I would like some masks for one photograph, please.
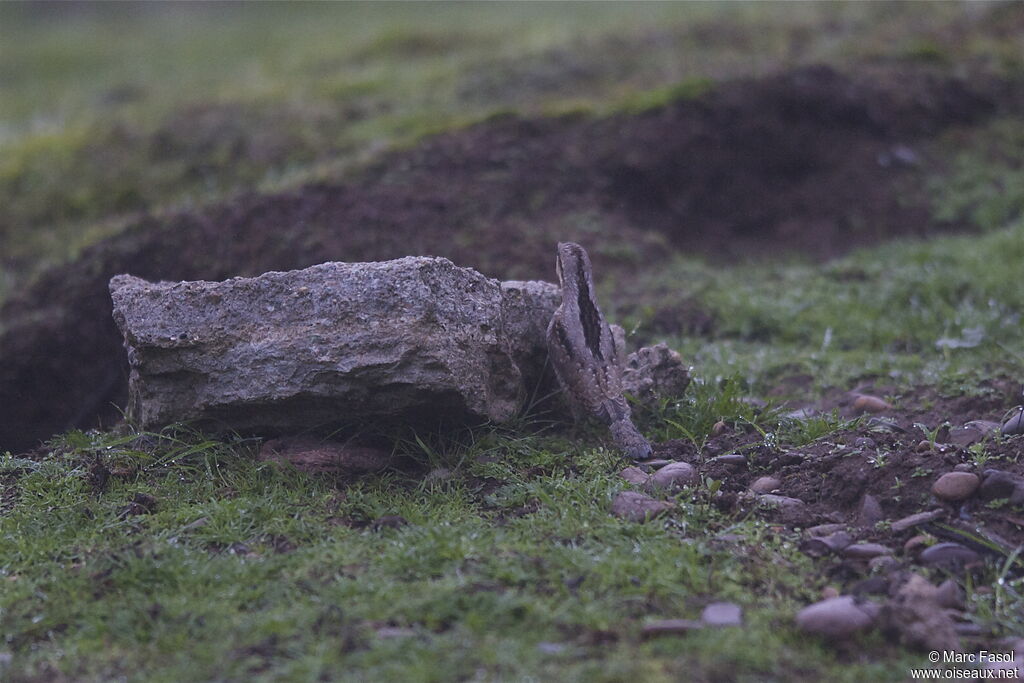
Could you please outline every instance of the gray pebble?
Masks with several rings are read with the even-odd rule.
[[[980,558],[976,552],[960,544],[949,542],[944,542],[929,547],[922,551],[918,558],[919,562],[925,565],[955,571],[966,565],[977,562]]]
[[[867,602],[859,602],[852,596],[840,596],[820,601],[804,608],[796,616],[796,624],[803,631],[832,639],[841,639],[872,626],[877,615],[877,606]]]
[[[712,462],[724,464],[732,466],[743,466],[747,465],[747,458],[740,454],[726,454],[713,458]]]
[[[972,473],[955,471],[941,475],[934,483],[931,490],[936,497],[947,501],[956,501],[963,500],[973,495],[978,488],[980,483],[978,476]]]
[[[698,481],[698,475],[696,469],[690,464],[683,462],[674,462],[660,469],[651,475],[650,482],[654,488],[663,489],[677,489],[694,484]]]
[[[742,608],[738,605],[728,602],[716,602],[710,604],[705,607],[702,613],[701,620],[704,624],[711,626],[738,626],[742,625]]]
[[[888,555],[892,553],[891,549],[883,545],[875,543],[858,543],[846,547],[843,551],[843,555],[848,558],[855,559],[868,559],[883,555]]]
[[[893,532],[901,532],[921,524],[929,522],[941,517],[946,513],[941,509],[935,509],[930,511],[913,514],[896,521],[892,523],[891,528]]]
[[[1011,435],[1024,433],[1024,411],[1018,410],[1002,425],[1001,430],[1002,434]]]
[[[641,486],[647,484],[651,476],[639,468],[634,466],[629,466],[622,470],[619,474],[621,478],[632,484]]]
[[[770,476],[762,476],[752,483],[749,488],[753,493],[768,493],[776,489],[781,485],[781,481],[778,478]]]
[[[629,491],[621,491],[614,499],[612,505],[612,514],[621,519],[634,522],[643,522],[665,513],[675,506],[671,503],[657,500],[640,493]]]

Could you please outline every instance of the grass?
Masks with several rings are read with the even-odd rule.
[[[450,480],[432,486],[396,471],[345,485],[256,461],[249,445],[206,441],[200,434],[170,433],[129,437],[73,433],[52,444],[52,455],[39,463],[0,461],[0,471],[20,489],[16,506],[1,518],[3,596],[0,618],[16,681],[63,674],[79,680],[138,679],[157,680],[338,678],[342,680],[591,679],[699,680],[787,678],[795,673],[785,662],[800,660],[799,678],[814,680],[843,657],[798,636],[789,616],[821,588],[803,577],[811,570],[791,535],[757,520],[723,518],[699,489],[676,497],[682,509],[666,524],[621,523],[606,512],[611,498],[621,487],[615,458],[602,449],[571,447],[546,437],[481,434]],[[698,615],[704,603],[734,600],[746,609],[747,627],[698,633],[681,640],[643,641],[638,631],[646,619]],[[893,661],[844,664],[842,680],[886,679],[913,660],[894,652]],[[118,472],[102,490],[91,484],[97,458]],[[394,530],[365,524],[384,515],[401,515],[408,523]],[[125,512],[142,493],[156,501],[148,515]],[[477,462],[478,451],[501,455],[497,461]],[[714,539],[725,532],[742,540],[724,544]]]

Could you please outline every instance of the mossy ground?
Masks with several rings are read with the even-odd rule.
[[[791,616],[836,581],[798,549],[799,531],[760,514],[724,509],[713,500],[722,482],[709,479],[672,497],[679,507],[664,520],[641,525],[621,522],[608,513],[622,464],[597,433],[525,419],[518,425],[452,434],[393,435],[404,464],[383,474],[350,479],[309,475],[256,460],[252,440],[213,440],[180,427],[159,434],[69,431],[33,453],[0,457],[0,678],[7,680],[771,680],[903,680],[925,657],[875,633],[832,646],[797,633]],[[945,71],[982,65],[987,73],[1014,78],[1021,70],[1017,15],[1001,6],[837,4],[686,5],[368,5],[155,7],[105,6],[58,18],[65,6],[0,6],[0,242],[4,287],[21,287],[33,273],[122,228],[129,214],[228,201],[238,192],[260,193],[338,176],[380,152],[505,110],[530,115],[651,111],[667,102],[700,97],[719,80],[808,63],[895,60]],[[806,260],[721,262],[701,256],[675,256],[633,277],[597,278],[610,315],[640,340],[666,339],[694,365],[697,382],[681,401],[638,415],[651,438],[706,444],[718,419],[775,450],[849,435],[855,427],[834,415],[796,425],[740,399],[752,396],[799,403],[867,383],[884,385],[919,410],[922,386],[940,408],[946,398],[993,395],[992,381],[1024,382],[1021,338],[1024,183],[1018,182],[1024,126],[1008,117],[932,139],[927,174],[936,222],[957,223],[969,234],[885,243],[824,264]],[[991,561],[968,592],[971,618],[995,636],[1023,634],[1020,577]],[[694,617],[716,599],[742,605],[746,625],[649,640],[640,637],[645,620]],[[1020,448],[1012,440],[992,447],[1005,466],[1020,465]],[[598,249],[610,226],[587,223]],[[396,527],[374,522],[390,514],[406,520]],[[425,481],[424,473],[441,468],[450,475]]]

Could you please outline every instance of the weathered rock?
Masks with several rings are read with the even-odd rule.
[[[777,488],[781,485],[781,481],[778,478],[770,476],[761,476],[749,486],[750,491],[757,493],[769,493]]]
[[[845,638],[858,631],[864,630],[872,626],[877,615],[878,607],[873,603],[859,601],[852,596],[841,596],[826,599],[808,606],[801,610],[796,616],[797,626],[803,631],[836,640]]]
[[[876,396],[863,394],[857,396],[853,403],[853,409],[858,412],[878,413],[890,409],[891,405],[881,398]]]
[[[958,446],[962,448],[966,448],[984,439],[986,434],[982,429],[972,425],[966,425],[962,427],[954,427],[949,430],[948,443]]]
[[[821,524],[809,528],[804,531],[804,535],[808,537],[824,537],[846,529],[846,525],[839,523],[830,523],[826,524]]]
[[[290,437],[269,440],[263,443],[258,456],[260,460],[290,463],[300,470],[310,472],[329,472],[333,471],[368,472],[382,470],[393,461],[393,454],[389,451],[376,448],[335,442],[307,437]]]
[[[891,549],[883,545],[875,543],[857,543],[846,547],[842,553],[845,557],[853,559],[868,559],[882,555],[888,555],[892,553]]]
[[[862,499],[856,517],[855,522],[859,527],[869,528],[873,527],[880,521],[884,519],[884,514],[878,501],[872,494],[865,494]]]
[[[152,283],[125,274],[109,281],[115,319],[124,336],[130,365],[128,416],[147,429],[178,421],[190,421],[204,428],[269,433],[294,432],[369,418],[473,420],[504,421],[516,414],[540,385],[553,380],[547,364],[546,328],[560,299],[560,289],[548,282],[496,281],[442,258],[408,257],[392,261],[369,263],[326,263],[306,269],[217,282]],[[683,391],[689,372],[676,353],[662,345],[629,355],[631,389],[647,397]]]
[[[941,508],[933,510],[914,514],[900,519],[892,523],[891,528],[894,532],[901,532],[924,523],[930,522],[941,517],[945,514]]]
[[[612,514],[617,517],[632,522],[643,522],[658,516],[672,509],[674,504],[664,501],[659,501],[640,493],[629,491],[621,491],[612,502]]]
[[[1012,506],[1024,503],[1024,477],[1013,473],[1000,470],[990,469],[984,471],[984,478],[978,492],[980,498],[985,501],[1000,499],[1007,499]]]
[[[688,463],[682,462],[674,462],[658,470],[650,477],[651,486],[658,489],[665,489],[674,490],[697,483],[699,477],[694,467]]]
[[[939,606],[948,609],[963,610],[965,607],[965,597],[964,592],[954,580],[950,579],[945,579],[936,589],[934,597]]]
[[[973,495],[980,485],[980,480],[977,475],[967,472],[952,471],[944,474],[935,481],[931,490],[936,497],[947,501],[958,501],[963,500]]]
[[[899,563],[892,555],[879,555],[870,559],[868,563],[868,567],[870,571],[878,573],[887,573],[894,570],[898,567]]]
[[[746,456],[739,454],[726,454],[724,455],[718,456],[712,459],[712,462],[733,466],[746,466],[748,463]]]
[[[682,396],[690,382],[689,368],[683,361],[680,355],[663,343],[659,343],[654,346],[642,348],[626,357],[625,364],[622,375],[622,385],[623,391],[646,403],[661,398],[672,398]]]
[[[934,544],[922,551],[918,558],[922,564],[952,571],[959,571],[965,566],[979,561],[980,557],[976,552],[960,544],[949,542]]]
[[[558,289],[546,283],[500,283],[442,258],[409,257],[378,263],[326,263],[301,270],[214,282],[151,283],[125,274],[110,281],[115,320],[126,338],[130,368],[128,414],[146,428],[182,420],[194,420],[236,430],[306,428],[369,416],[410,414],[427,408],[433,414],[504,421],[514,415],[527,395],[529,368],[538,367],[531,357],[541,358],[545,350],[544,330],[558,300]]]
[[[844,530],[838,530],[826,536],[813,536],[801,542],[800,547],[801,551],[813,557],[821,557],[833,553],[838,553],[853,543],[853,536]]]
[[[651,476],[639,468],[634,466],[628,466],[620,472],[620,477],[630,483],[636,485],[642,486],[648,484]]]
[[[715,602],[706,606],[702,612],[701,621],[705,624],[711,626],[738,626],[742,625],[742,608],[738,605],[728,602]]]

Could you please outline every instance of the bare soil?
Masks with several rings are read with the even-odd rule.
[[[343,182],[313,184],[270,195],[244,195],[214,206],[159,215],[141,214],[126,231],[85,251],[76,261],[50,270],[6,302],[0,316],[0,401],[6,416],[0,427],[0,448],[20,451],[61,430],[116,422],[125,399],[127,370],[120,337],[111,320],[107,281],[123,272],[154,280],[219,279],[304,267],[328,260],[381,260],[413,254],[441,255],[497,278],[553,278],[552,253],[556,241],[570,239],[587,244],[599,272],[624,277],[675,252],[698,252],[723,261],[800,252],[822,260],[888,238],[957,228],[932,222],[922,184],[932,164],[922,150],[929,139],[950,126],[971,126],[1001,112],[1023,109],[1024,87],[983,78],[962,79],[903,64],[898,67],[864,66],[843,74],[826,67],[804,68],[768,78],[724,83],[697,99],[682,99],[645,111],[598,118],[581,114],[542,119],[503,116],[429,139],[412,149],[393,151]]]

